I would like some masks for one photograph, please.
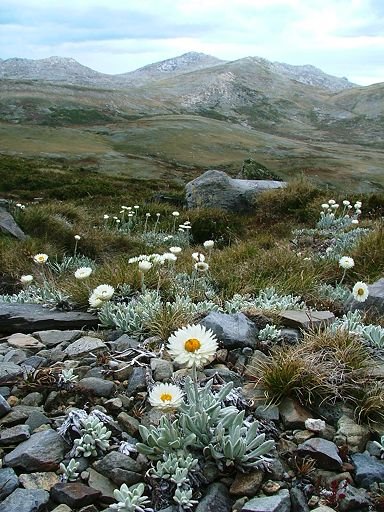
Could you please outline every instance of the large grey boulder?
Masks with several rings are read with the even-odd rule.
[[[36,304],[12,303],[0,303],[0,333],[6,334],[19,333],[30,333],[35,331],[53,329],[77,329],[97,327],[99,321],[96,316],[86,312],[76,311],[53,311]]]
[[[242,313],[228,314],[217,312],[212,312],[199,322],[200,324],[207,328],[212,330],[223,347],[227,349],[250,347],[255,348],[258,330],[251,320]]]
[[[12,215],[4,208],[0,206],[0,231],[5,232],[3,233],[9,234],[16,238],[20,240],[25,240],[27,237],[15,221]]]
[[[209,170],[197,178],[186,185],[186,200],[189,208],[208,207],[219,208],[225,210],[237,212],[242,211],[249,211],[255,207],[255,200],[262,191],[286,187],[286,183],[284,182],[269,180],[247,180],[230,178],[225,172],[216,170]]]

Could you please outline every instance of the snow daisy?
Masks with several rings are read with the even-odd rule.
[[[357,282],[354,286],[352,290],[352,293],[355,300],[359,302],[365,302],[369,294],[368,287],[366,283],[362,282]]]
[[[89,267],[81,267],[77,269],[74,274],[76,279],[82,280],[90,276],[93,270]]]
[[[44,264],[46,263],[48,259],[48,255],[44,253],[38,253],[40,254],[36,254],[33,258],[34,262],[35,262],[39,264]]]
[[[97,286],[93,291],[93,295],[99,299],[103,301],[107,301],[110,300],[115,290],[112,286],[105,284],[104,284]]]
[[[170,355],[174,357],[175,361],[180,364],[185,364],[189,367],[201,367],[211,361],[216,352],[218,345],[216,337],[212,331],[199,324],[195,325],[189,325],[179,329],[172,334],[168,340],[168,351]]]
[[[170,412],[178,408],[182,404],[183,400],[183,391],[177,386],[173,384],[163,383],[155,384],[151,391],[150,391],[148,399],[151,406],[156,408],[164,412]]]
[[[355,263],[354,262],[353,258],[346,256],[344,256],[339,259],[339,266],[344,269],[349,269],[353,267]]]

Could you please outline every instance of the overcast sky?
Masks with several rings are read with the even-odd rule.
[[[37,59],[55,56],[72,57],[82,64],[104,73],[123,73],[151,63],[173,57],[191,51],[203,52],[229,61],[248,56],[254,56],[291,64],[312,64],[335,76],[345,76],[350,80],[362,85],[384,82],[384,0],[64,0],[0,0],[0,58],[20,57]]]

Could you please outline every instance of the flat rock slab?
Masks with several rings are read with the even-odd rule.
[[[291,503],[289,491],[284,489],[277,494],[273,496],[254,498],[249,501],[242,507],[241,512],[291,512]]]
[[[89,336],[84,336],[79,339],[68,346],[64,351],[67,355],[71,357],[75,357],[79,356],[93,352],[103,350],[107,350],[108,348],[103,341],[98,338]]]
[[[18,376],[22,375],[24,373],[23,372],[22,368],[18,365],[14,363],[10,362],[1,362],[0,365],[0,385],[10,382],[12,382],[16,380]]]
[[[232,509],[232,501],[229,495],[227,487],[221,483],[213,483],[208,486],[205,494],[197,506],[195,512],[230,512]]]
[[[12,468],[2,468],[0,471],[0,502],[14,491],[19,485],[19,481],[17,476],[15,472]]]
[[[30,438],[30,428],[26,425],[17,425],[12,427],[4,429],[0,431],[0,446],[7,446],[24,441]]]
[[[26,333],[31,333],[35,331],[55,329],[79,329],[97,327],[99,322],[96,316],[86,312],[74,311],[52,311],[38,304],[0,303],[0,333],[9,334],[21,332]]]
[[[18,225],[11,214],[4,208],[0,206],[0,231],[5,232],[3,233],[9,234],[16,238],[20,240],[25,240],[27,237],[20,227]]]
[[[4,500],[0,505],[0,512],[40,512],[44,510],[49,498],[49,494],[46,490],[28,489],[21,489],[17,489]]]
[[[19,476],[19,480],[22,486],[26,489],[42,489],[50,491],[53,486],[59,483],[59,477],[56,473],[52,472],[39,472],[35,473],[27,474],[22,474]]]
[[[350,456],[355,467],[355,481],[358,486],[363,488],[368,489],[371,484],[376,482],[379,483],[384,481],[384,462],[372,456],[367,453],[357,453]]]
[[[46,347],[34,337],[30,335],[19,333],[15,333],[9,336],[7,340],[9,345],[12,347],[20,349],[33,349],[40,350]]]
[[[330,470],[341,471],[342,467],[342,461],[338,453],[337,447],[333,442],[320,438],[312,438],[299,445],[297,449],[297,454],[301,457],[309,456],[317,462],[319,468]]]
[[[28,440],[21,443],[13,450],[4,457],[4,464],[7,466],[20,468],[28,472],[41,471],[54,471],[58,469],[59,463],[63,460],[65,451],[67,447],[62,438],[53,430],[45,430],[45,431],[34,433]]]
[[[284,325],[301,329],[306,330],[322,327],[330,326],[335,320],[334,314],[329,311],[317,311],[295,310],[286,310],[281,313],[280,317]]]
[[[83,333],[79,330],[62,330],[53,329],[49,330],[33,332],[33,336],[37,337],[44,345],[49,348],[57,345],[61,343],[70,343],[74,341],[80,337]]]
[[[213,331],[220,343],[227,349],[250,347],[255,348],[258,330],[251,320],[242,313],[228,314],[216,312],[212,312],[201,321],[200,324]]]

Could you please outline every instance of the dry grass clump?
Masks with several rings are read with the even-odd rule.
[[[193,318],[190,313],[181,308],[176,308],[169,305],[165,304],[151,319],[146,326],[151,336],[158,336],[162,340],[167,340],[172,333],[178,329],[193,322]]]
[[[366,236],[362,238],[357,246],[351,254],[352,257],[355,258],[355,269],[358,275],[363,276],[368,282],[372,282],[382,277],[384,272],[384,221],[381,220],[374,225],[374,229]]]
[[[333,333],[326,331],[318,331],[319,332],[306,333],[302,342],[294,346],[283,346],[273,349],[268,360],[259,364],[255,371],[255,376],[259,377],[259,381],[266,390],[268,397],[271,401],[278,402],[284,397],[288,396],[297,398],[303,404],[310,405],[317,401],[325,401],[332,402],[336,400],[341,400],[349,403],[353,401],[357,391],[369,385],[369,371],[374,363],[367,349],[355,335],[344,331]],[[384,391],[381,398],[384,399]]]
[[[367,385],[355,388],[354,390],[353,402],[355,405],[355,411],[354,411],[356,420],[360,423],[366,423],[375,430],[380,431],[384,430],[384,390],[382,382],[369,382]]]

